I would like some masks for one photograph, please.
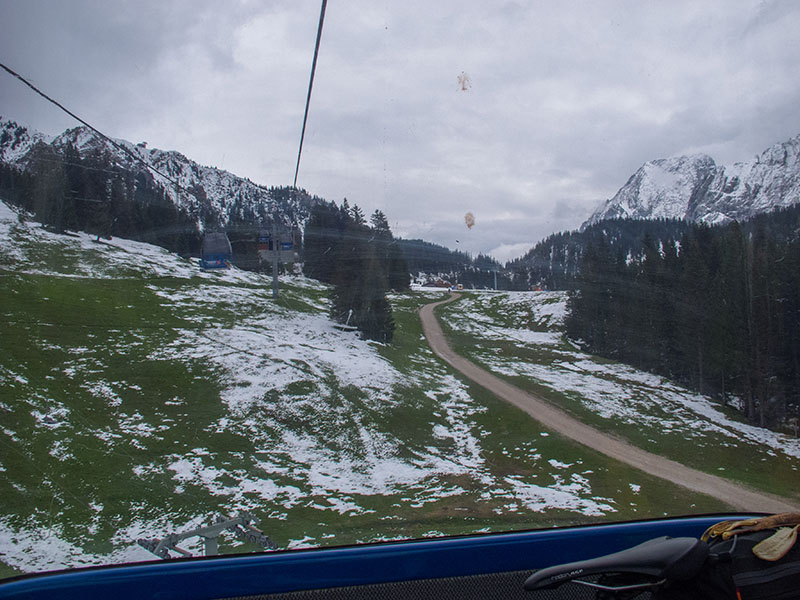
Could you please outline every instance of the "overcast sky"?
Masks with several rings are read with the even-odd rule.
[[[723,164],[746,159],[800,131],[800,1],[538,1],[540,2],[329,0],[298,186],[332,201],[346,197],[369,214],[377,208],[385,211],[396,235],[421,238],[474,253],[487,251],[504,260],[518,255],[552,232],[577,228],[601,201],[612,196],[645,160],[704,151]],[[107,135],[182,153],[203,164],[216,166],[265,185],[291,185],[320,7],[319,0],[211,1],[69,1],[0,0],[0,61],[26,77]],[[0,72],[0,114],[51,135],[77,124],[6,74]],[[467,210],[475,214],[476,225],[469,231],[463,221]],[[458,82],[462,71],[470,79],[466,91]]]

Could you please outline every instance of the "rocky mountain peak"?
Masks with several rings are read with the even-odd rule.
[[[163,195],[179,209],[196,220],[198,227],[226,227],[232,223],[269,223],[276,215],[288,225],[302,224],[307,217],[309,203],[314,201],[304,192],[298,192],[290,198],[286,187],[276,191],[218,168],[200,165],[178,152],[151,148],[144,142],[135,143],[115,138],[117,147],[86,126],[73,127],[54,137],[46,136],[14,121],[0,117],[0,161],[24,169],[29,168],[31,150],[40,142],[47,144],[62,156],[68,146],[74,148],[82,160],[91,157],[100,162],[92,168],[121,169],[133,174],[141,174],[155,186],[163,190]]]
[[[711,157],[703,154],[647,161],[610,200],[603,202],[581,228],[604,219],[624,217],[640,219],[673,218],[703,222],[711,224],[746,219],[755,214],[794,204],[800,200],[800,134],[786,141],[776,144],[748,162],[737,163],[728,167],[718,166]]]

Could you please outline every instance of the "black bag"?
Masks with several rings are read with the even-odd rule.
[[[622,551],[586,560],[551,566],[534,572],[524,583],[525,590],[544,593],[571,582],[584,585],[582,592],[589,591],[595,599],[634,600],[656,599],[662,600],[800,600],[800,540],[796,539],[800,526],[800,513],[782,513],[777,515],[721,522],[709,528],[701,539],[685,537],[677,538],[663,537],[650,540]]]
[[[800,599],[800,539],[783,558],[773,562],[760,559],[752,552],[753,546],[776,533],[776,528],[761,531],[738,534],[727,540],[716,538],[709,541],[709,559],[694,580],[668,586],[654,596],[660,600],[692,600],[696,599],[721,600],[781,600]]]

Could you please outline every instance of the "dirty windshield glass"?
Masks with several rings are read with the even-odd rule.
[[[729,511],[784,511],[800,505],[800,237],[799,3],[774,1],[656,2],[164,2],[0,1],[0,576],[173,557],[270,551]]]

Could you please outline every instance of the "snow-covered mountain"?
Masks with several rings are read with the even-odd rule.
[[[644,164],[612,198],[603,202],[582,227],[610,218],[624,217],[641,219],[676,218],[713,224],[746,219],[756,214],[795,204],[800,200],[800,133],[787,141],[774,145],[750,161],[726,167],[718,165],[707,155],[684,156],[650,161]]]
[[[0,116],[0,161],[12,164],[18,164],[27,155],[30,150],[37,142],[50,143],[53,138],[36,131],[30,130],[25,126]]]
[[[142,173],[157,186],[163,188],[165,196],[172,201],[181,212],[192,217],[201,229],[205,226],[226,226],[231,223],[253,223],[269,221],[276,211],[286,224],[302,223],[307,215],[308,197],[303,193],[292,201],[280,193],[218,168],[200,165],[178,152],[148,148],[146,143],[135,144],[121,139],[114,140],[122,150],[101,137],[87,127],[72,128],[55,137],[51,137],[0,116],[0,161],[25,169],[30,169],[36,159],[32,152],[40,144],[45,144],[62,156],[70,144],[77,151],[81,159],[91,158],[107,168],[120,169],[136,174]],[[156,171],[147,168],[131,155],[137,156]],[[180,183],[178,191],[173,181]]]

